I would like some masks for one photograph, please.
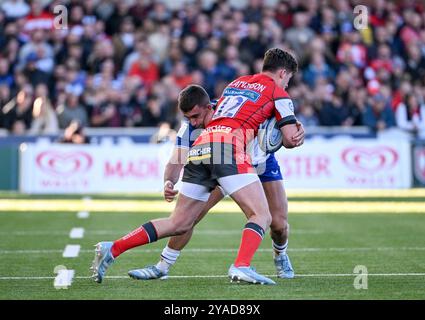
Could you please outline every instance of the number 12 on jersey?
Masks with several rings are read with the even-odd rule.
[[[235,116],[236,114],[247,100],[248,100],[248,98],[240,96],[226,96],[219,104],[213,117],[214,120],[218,118],[225,117],[231,118]]]

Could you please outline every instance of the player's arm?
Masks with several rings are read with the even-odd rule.
[[[178,192],[178,191],[174,189],[175,184],[178,182],[182,168],[186,163],[190,146],[191,146],[190,139],[191,131],[189,123],[186,118],[184,119],[179,130],[177,134],[176,143],[171,156],[165,168],[164,175],[164,196],[165,200],[169,202],[173,201]]]
[[[170,159],[167,164],[165,168],[164,175],[164,196],[165,200],[169,202],[173,201],[178,192],[178,191],[174,189],[175,184],[178,182],[180,175],[182,169],[186,162],[188,153],[188,148],[175,147],[172,154]]]
[[[298,119],[296,123],[297,128],[297,132],[296,133],[292,138],[293,142],[296,144],[296,147],[301,146],[304,142],[305,136],[305,132],[304,127],[300,121],[299,123]]]
[[[297,135],[298,129],[296,123],[289,123],[291,124],[286,124],[280,127],[283,137],[283,146],[288,149],[294,148],[298,146],[296,141],[292,138],[296,135]]]
[[[282,133],[283,139],[283,146],[288,149],[293,148],[299,146],[303,143],[305,134],[303,126],[298,121],[295,116],[293,104],[291,99],[287,97],[282,98],[274,100],[276,111],[276,118],[278,121],[278,125]]]

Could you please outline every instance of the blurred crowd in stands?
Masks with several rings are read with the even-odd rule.
[[[236,77],[260,71],[264,52],[272,46],[289,50],[298,58],[300,70],[291,81],[288,90],[293,99],[297,116],[305,126],[367,126],[376,131],[397,126],[414,134],[425,129],[425,2],[420,0],[402,0],[398,1],[300,0],[275,1],[247,0],[243,7],[233,7],[229,1],[216,1],[205,7],[201,1],[189,1],[177,9],[170,9],[163,1],[133,0],[86,0],[48,1],[0,0],[0,128],[5,128],[12,134],[57,134],[69,126],[94,127],[159,127],[163,130],[179,128],[181,118],[176,102],[180,90],[192,82],[203,85],[213,99],[219,97],[224,87]],[[356,30],[353,23],[356,15],[352,10],[357,3],[368,6],[368,28]],[[64,28],[56,27],[54,7],[65,4],[68,13]]]

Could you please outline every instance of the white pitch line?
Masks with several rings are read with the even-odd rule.
[[[57,249],[53,249],[51,250],[0,250],[0,254],[38,254],[55,253],[59,253],[64,251],[62,250]]]
[[[417,276],[421,277],[425,277],[425,273],[367,273],[361,275],[381,277],[413,277]],[[303,277],[355,277],[360,274],[325,274],[296,274],[294,278]],[[204,278],[227,278],[229,275],[180,275],[178,276],[169,276],[169,278],[176,279]],[[54,279],[56,278],[51,276],[29,277],[9,277],[0,277],[0,280],[45,280]],[[105,279],[130,279],[129,276],[106,276]],[[91,277],[87,276],[78,276],[74,279],[91,279]],[[276,277],[275,274],[264,275],[270,277]],[[67,271],[73,271],[72,269]]]
[[[72,239],[82,239],[84,236],[84,228],[74,228],[70,231],[69,236]]]
[[[305,247],[307,248],[288,248],[288,252],[333,252],[376,251],[424,251],[425,247],[375,247],[377,248],[369,247],[364,247],[352,248],[348,247],[332,248],[311,248]],[[193,253],[218,253],[237,252],[238,248],[188,248],[183,250],[184,252]],[[48,249],[44,250],[0,250],[0,254],[35,254],[54,253],[61,252],[64,250],[52,249]],[[138,250],[132,251],[128,253],[132,253],[141,254],[146,253],[157,253],[162,252],[162,249],[149,249],[141,248]],[[86,249],[82,250],[79,250],[79,253],[94,253],[94,250],[90,249]],[[261,248],[256,251],[259,252],[272,252],[271,248],[269,249]]]
[[[64,250],[62,256],[66,258],[73,258],[78,257],[80,250],[80,245],[67,245]]]
[[[81,211],[77,213],[77,218],[82,219],[86,219],[90,217],[90,213],[87,211]]]
[[[56,278],[52,276],[48,276],[32,277],[27,277],[23,276],[25,277],[0,277],[0,280],[49,280],[54,279]]]

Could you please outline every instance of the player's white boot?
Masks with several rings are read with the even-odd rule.
[[[287,254],[285,253],[281,253],[275,257],[274,260],[275,265],[278,277],[281,278],[289,279],[294,278],[295,274],[289,258]]]
[[[129,270],[128,275],[132,278],[138,280],[143,280],[160,279],[164,280],[168,278],[168,271],[167,273],[162,271],[154,265],[151,265],[141,269]]]
[[[246,282],[256,284],[275,285],[276,283],[272,280],[268,278],[257,273],[254,268],[249,266],[245,267],[236,267],[232,264],[230,268],[229,267],[228,275],[232,283],[233,282],[241,282],[239,281]]]
[[[111,248],[114,242],[100,242],[95,245],[95,257],[93,261],[91,269],[93,273],[92,277],[95,282],[100,283],[102,282],[108,268],[115,260],[111,252]]]

